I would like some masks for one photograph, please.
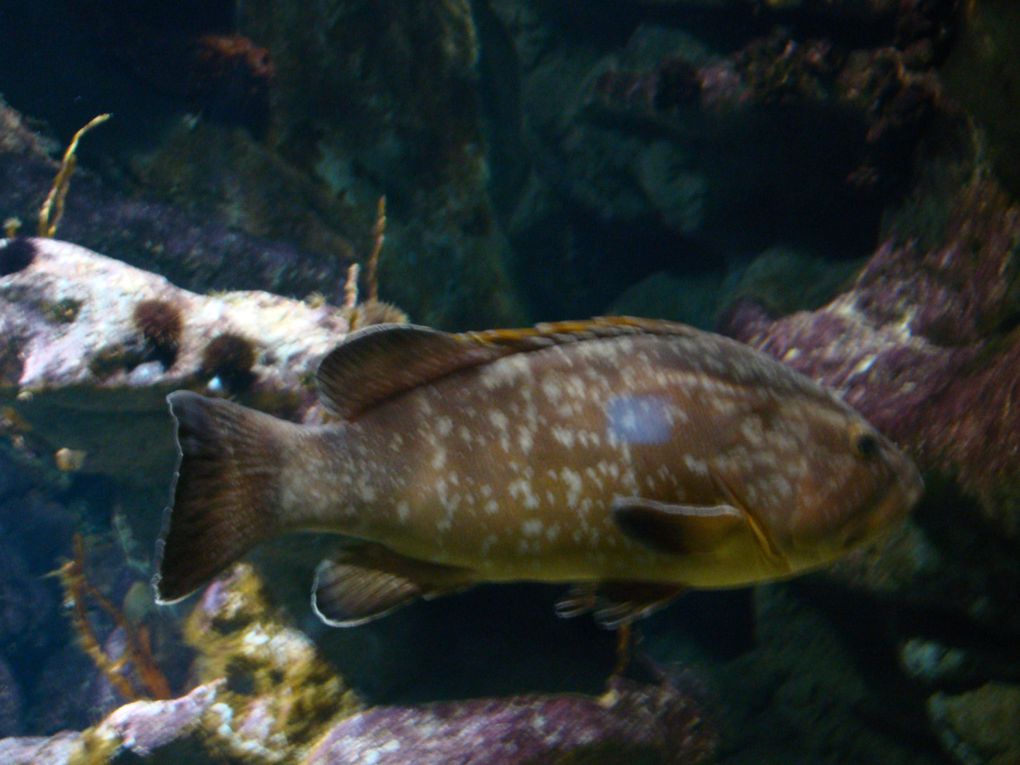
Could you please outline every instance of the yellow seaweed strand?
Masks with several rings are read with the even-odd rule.
[[[135,629],[124,616],[86,577],[84,543],[81,534],[76,534],[73,541],[73,559],[66,562],[57,572],[64,588],[65,598],[72,607],[72,622],[84,650],[101,672],[125,699],[136,700],[146,695],[151,698],[166,699],[173,697],[169,683],[156,662],[147,630],[141,626]],[[86,602],[88,598],[93,599],[121,630],[126,642],[123,654],[114,660],[105,651],[88,616]],[[143,688],[144,693],[139,692],[126,674],[129,668],[133,669],[136,680]]]
[[[378,301],[378,276],[377,272],[379,259],[385,237],[386,219],[386,198],[384,194],[379,198],[375,225],[373,230],[374,240],[373,249],[367,263],[366,272],[366,281],[368,292],[368,301]]]
[[[79,142],[84,135],[93,128],[107,121],[113,115],[106,113],[95,117],[75,133],[63,156],[62,162],[51,188],[40,210],[39,217],[38,235],[42,237],[51,238],[55,236],[59,222],[63,215],[66,196],[69,188],[70,180],[76,166],[76,152]]]

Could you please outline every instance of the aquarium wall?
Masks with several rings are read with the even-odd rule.
[[[16,763],[626,763],[1011,765],[1020,761],[1020,153],[1020,7],[1009,0],[449,0],[227,1],[6,0],[0,4],[0,629],[0,761]],[[564,619],[565,577],[418,589],[414,603],[368,623],[336,628],[318,617],[310,595],[319,562],[351,540],[330,533],[270,534],[185,600],[158,604],[153,585],[189,428],[173,420],[165,397],[182,388],[316,429],[334,428],[411,387],[403,375],[427,374],[412,354],[382,358],[363,377],[319,375],[319,362],[350,334],[385,325],[411,325],[491,349],[459,362],[443,339],[427,346],[438,360],[421,384],[512,353],[611,333],[605,325],[575,323],[604,315],[671,321],[740,342],[831,390],[917,465],[926,489],[907,520],[826,565],[741,587],[670,582],[669,604],[611,630],[587,613]],[[371,462],[359,501],[386,509],[387,465],[409,462],[395,439],[393,463]],[[528,459],[531,434],[500,448],[499,437],[476,439],[476,459]],[[756,456],[780,479],[818,455],[804,449]],[[513,485],[494,488],[511,513],[528,509],[528,493]],[[563,459],[585,476],[581,444],[561,437]],[[722,444],[741,431],[722,418],[707,430]],[[684,334],[673,325],[637,323],[626,332]],[[569,321],[525,333],[455,334]],[[391,419],[387,438],[410,434],[411,422]],[[834,466],[813,460],[819,486]]]

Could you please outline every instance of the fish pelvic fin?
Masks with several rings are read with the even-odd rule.
[[[675,598],[686,592],[687,588],[680,584],[620,581],[605,581],[576,584],[572,586],[569,591],[556,602],[556,614],[562,618],[570,618],[592,612],[597,623],[604,628],[614,630],[651,614],[664,607]]]
[[[166,397],[175,422],[179,458],[171,505],[165,512],[163,532],[157,546],[157,572],[153,580],[157,603],[168,604],[186,597],[238,559],[253,546],[280,531],[276,509],[279,471],[278,454],[284,421],[222,399],[209,398],[189,391],[177,391]]]
[[[312,590],[312,608],[323,622],[333,627],[353,627],[378,619],[421,598],[430,599],[464,589],[474,583],[470,570],[405,557],[381,545],[366,543],[343,551],[332,559],[322,561],[317,568]]]

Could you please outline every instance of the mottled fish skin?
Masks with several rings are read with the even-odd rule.
[[[535,580],[576,582],[614,580],[676,583],[693,587],[725,587],[784,577],[827,563],[904,516],[921,493],[921,481],[912,462],[844,403],[806,378],[746,346],[712,334],[662,322],[633,321],[635,332],[555,343],[455,372],[397,395],[347,421],[316,428],[300,428],[278,453],[282,463],[278,503],[283,529],[323,529],[375,541],[406,557],[468,569],[475,581]],[[736,506],[750,518],[747,527],[711,550],[678,556],[656,550],[624,534],[613,515],[614,504],[628,498],[680,506]],[[485,343],[486,332],[471,337]],[[544,334],[555,339],[555,325]]]

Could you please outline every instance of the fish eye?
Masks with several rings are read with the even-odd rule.
[[[856,454],[862,458],[870,460],[877,456],[879,449],[879,445],[878,438],[871,432],[856,432],[852,437],[852,445]]]

